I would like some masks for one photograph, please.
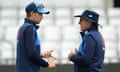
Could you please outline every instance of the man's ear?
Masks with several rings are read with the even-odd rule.
[[[35,12],[30,12],[31,17],[34,13]]]
[[[29,12],[28,14],[27,12],[27,17],[31,17],[33,13],[34,12]]]
[[[32,21],[34,17],[34,12],[31,12],[29,13],[29,17]]]

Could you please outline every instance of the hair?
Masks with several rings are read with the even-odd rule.
[[[98,30],[98,24],[97,24],[93,22],[92,21],[92,26]]]
[[[26,13],[26,17],[30,17],[30,12],[28,13]]]

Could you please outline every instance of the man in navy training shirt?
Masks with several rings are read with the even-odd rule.
[[[104,41],[98,29],[99,24],[98,23],[99,18],[99,14],[93,11],[89,10],[85,10],[82,14],[83,15],[78,15],[74,17],[79,17],[80,19],[79,23],[81,31],[80,33],[82,37],[82,43],[81,41],[80,45],[78,49],[75,48],[71,50],[68,56],[69,60],[73,62],[74,64],[74,72],[103,72],[102,65],[104,61],[104,52],[105,46]]]
[[[40,23],[43,18],[43,14],[49,14],[49,11],[46,10],[43,5],[38,2],[33,2],[29,4],[28,4],[25,9],[26,13],[27,18],[26,16],[24,23],[20,28],[18,32],[17,43],[17,52],[16,67],[16,72],[40,72],[40,67],[47,67],[51,69],[55,67],[55,57],[52,56],[52,54],[53,50],[48,51],[42,54],[41,55],[40,48],[40,41],[37,31],[38,27],[39,28],[38,24]],[[44,60],[42,59],[45,58],[49,58],[49,57],[51,58],[49,62],[47,62]]]

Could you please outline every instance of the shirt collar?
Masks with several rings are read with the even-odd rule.
[[[40,27],[33,22],[33,21],[28,18],[25,18],[24,24],[25,23],[33,24],[36,29],[38,29]]]
[[[82,37],[87,34],[91,31],[98,31],[96,28],[92,27],[89,28],[83,32],[80,32],[80,33]]]

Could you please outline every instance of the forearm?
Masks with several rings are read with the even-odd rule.
[[[91,60],[88,60],[81,56],[76,55],[72,55],[70,58],[71,61],[77,64],[83,65],[87,65],[91,62],[88,62]]]
[[[40,55],[35,54],[31,54],[31,56],[29,56],[29,58],[31,61],[32,62],[37,65],[44,67],[48,67],[48,62],[47,62],[43,59],[42,58]]]

